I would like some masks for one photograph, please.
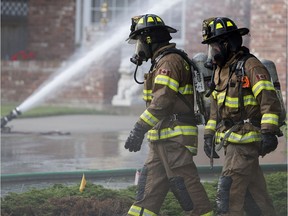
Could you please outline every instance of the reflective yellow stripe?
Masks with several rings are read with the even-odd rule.
[[[217,23],[216,25],[216,29],[224,28],[223,27],[221,23]]]
[[[205,127],[205,130],[208,129],[215,131],[216,129],[216,120],[208,120],[208,121]]]
[[[184,146],[192,153],[195,155],[197,154],[197,148],[193,146],[186,146],[188,145]]]
[[[143,24],[144,22],[144,18],[141,18],[138,22],[138,24]]]
[[[149,125],[153,127],[154,126],[160,121],[147,110],[146,110],[141,114],[140,118]]]
[[[227,27],[233,26],[233,23],[229,21],[226,22]]]
[[[143,93],[143,98],[145,101],[152,100],[152,90],[145,90],[144,88]]]
[[[251,105],[258,105],[258,104],[254,96],[252,95],[245,95],[243,98],[244,102],[244,106]]]
[[[128,213],[130,215],[136,216],[140,216],[140,213],[142,208],[138,206],[132,205],[129,210]],[[151,211],[147,209],[144,209],[143,214],[141,215],[146,216],[157,216],[157,214],[156,214]]]
[[[190,84],[188,84],[183,87],[179,87],[179,91],[182,95],[193,94],[193,86]]]
[[[267,113],[269,114],[265,113],[267,114],[263,114],[261,121],[261,124],[270,124],[277,125],[278,127],[279,120],[279,116],[275,114],[271,114]]]
[[[147,136],[148,140],[153,141],[157,140],[166,139],[181,135],[192,135],[196,136],[198,134],[198,130],[197,127],[193,126],[176,126],[172,129],[173,128],[165,128],[160,130],[160,134],[158,130],[149,130]]]
[[[155,84],[159,84],[167,86],[171,89],[177,92],[178,92],[179,84],[176,80],[173,79],[168,76],[164,75],[157,75],[155,79]]]
[[[200,215],[203,216],[213,216],[214,213],[212,212],[214,211],[210,211],[210,212]]]
[[[261,141],[261,137],[259,132],[254,131],[250,131],[250,132],[243,134],[243,135],[232,132],[229,137],[225,140],[232,143],[243,144],[254,142]],[[229,132],[229,129],[226,133],[216,132],[215,135],[216,139],[216,143],[220,143],[221,141],[224,137],[227,132]]]
[[[227,96],[226,95],[225,106],[232,108],[238,108],[239,104],[238,98],[234,98]],[[221,100],[218,100],[218,104],[221,103],[225,102],[224,101],[224,97],[222,98],[221,96]]]
[[[147,22],[154,22],[154,19],[152,17],[148,17],[147,20]]]
[[[219,104],[223,103],[226,93],[227,92],[219,92],[221,93],[216,94],[218,93],[213,94],[216,96],[215,100],[217,97],[217,103]]]
[[[217,97],[217,92],[215,91],[212,92],[213,99],[216,99]]]
[[[157,22],[162,22],[161,18],[157,16],[156,17]]]
[[[275,92],[275,89],[273,85],[270,81],[266,80],[262,80],[258,82],[252,87],[252,91],[255,97],[257,97],[259,93],[263,90],[274,90]]]
[[[237,97],[232,97],[226,96],[225,105],[226,106],[232,108],[238,108],[239,106],[239,98]],[[252,95],[244,95],[243,98],[244,106],[251,105],[258,105],[258,104],[254,96]],[[218,105],[223,103],[225,98],[225,92],[222,92],[217,95],[217,96],[214,94],[217,98],[217,103]]]

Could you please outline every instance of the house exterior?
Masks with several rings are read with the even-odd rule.
[[[88,64],[72,77],[67,76],[57,91],[53,91],[47,97],[44,103],[59,105],[102,108],[108,105],[122,106],[133,105],[134,97],[139,97],[139,88],[133,80],[133,66],[128,57],[133,54],[133,47],[125,42],[125,37],[129,35],[130,20],[132,16],[152,11],[162,17],[167,24],[179,30],[173,40],[192,57],[197,53],[206,51],[207,47],[201,44],[201,25],[204,18],[215,16],[228,16],[237,23],[238,27],[249,27],[251,37],[244,37],[244,44],[259,58],[273,60],[277,68],[283,96],[286,101],[287,78],[287,0],[245,0],[241,1],[231,0],[207,0],[203,1],[189,0],[175,0],[176,4],[170,7],[166,1],[156,1],[123,0],[1,0],[1,103],[21,103],[50,78],[53,74],[66,66],[76,64],[82,57]],[[121,90],[126,91],[126,97],[131,97],[129,103],[121,103]],[[89,61],[87,56],[91,52],[97,53],[99,49],[99,56]],[[100,46],[107,43],[107,50]],[[128,87],[121,88],[122,83]],[[117,101],[113,103],[116,95]]]

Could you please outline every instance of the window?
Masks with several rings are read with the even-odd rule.
[[[103,31],[107,28],[112,28],[119,25],[119,19],[123,18],[123,14],[132,17],[140,9],[145,10],[149,9],[149,5],[154,5],[156,0],[145,0],[147,1],[139,0],[91,0],[91,5],[90,24],[94,31]],[[177,34],[173,34],[173,40],[180,46],[184,44],[184,34],[185,36],[184,20],[185,12],[184,14],[185,0],[181,1],[163,14],[159,14],[166,24],[178,30]],[[142,6],[145,4],[146,8]]]
[[[27,45],[27,33],[28,35],[27,26],[27,22],[28,8],[29,10],[28,4],[28,0],[1,0],[1,45],[2,43],[1,50],[1,58],[6,60],[11,59],[15,55],[18,59],[23,55],[19,55],[19,53],[26,51]]]

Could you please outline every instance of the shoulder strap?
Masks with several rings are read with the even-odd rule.
[[[195,77],[194,71],[198,71],[196,64],[188,57],[187,53],[182,50],[174,48],[170,48],[162,52],[155,60],[155,64],[157,64],[162,57],[168,54],[173,53],[179,54],[190,66],[191,67],[190,69],[192,77],[193,86],[194,96],[194,102],[195,100],[197,104],[200,112],[203,116],[206,122],[208,121],[208,117],[207,112],[205,115],[205,109],[203,101],[201,99],[200,93],[197,91],[196,90],[194,81]],[[202,118],[203,117],[199,116],[199,113],[185,97],[179,92],[177,92],[177,96],[183,101],[193,114],[195,119],[197,122],[197,124],[202,122]],[[197,119],[196,117],[197,115]]]
[[[165,50],[154,60],[153,65],[153,66],[157,64],[161,58],[168,54],[174,53],[178,54],[188,63],[194,68],[196,68],[196,66],[192,60],[188,57],[187,53],[180,49],[174,48],[170,48]]]
[[[245,72],[245,63],[250,57],[254,57],[254,55],[249,53],[246,53],[240,57],[236,63],[234,67],[235,67],[234,70],[232,69],[233,72],[235,70],[237,76],[244,76]]]
[[[245,64],[247,60],[251,57],[254,57],[254,55],[253,55],[248,52],[246,53],[244,53],[238,60],[235,65],[235,72],[237,77],[238,77],[240,81],[241,83],[244,79],[245,75]],[[245,109],[244,108],[244,99],[242,91],[242,84],[243,83],[239,84],[238,92],[239,102],[239,110],[238,110],[241,114],[241,118],[243,117],[243,113]],[[233,72],[233,69],[232,70]],[[248,81],[249,83],[249,80]]]

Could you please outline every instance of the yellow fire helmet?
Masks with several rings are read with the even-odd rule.
[[[232,33],[237,32],[242,36],[248,34],[250,29],[246,28],[238,28],[236,24],[230,19],[225,17],[219,17],[213,18],[213,17],[207,19],[203,21],[202,26],[202,35],[203,39],[202,44],[206,44],[211,43]]]

